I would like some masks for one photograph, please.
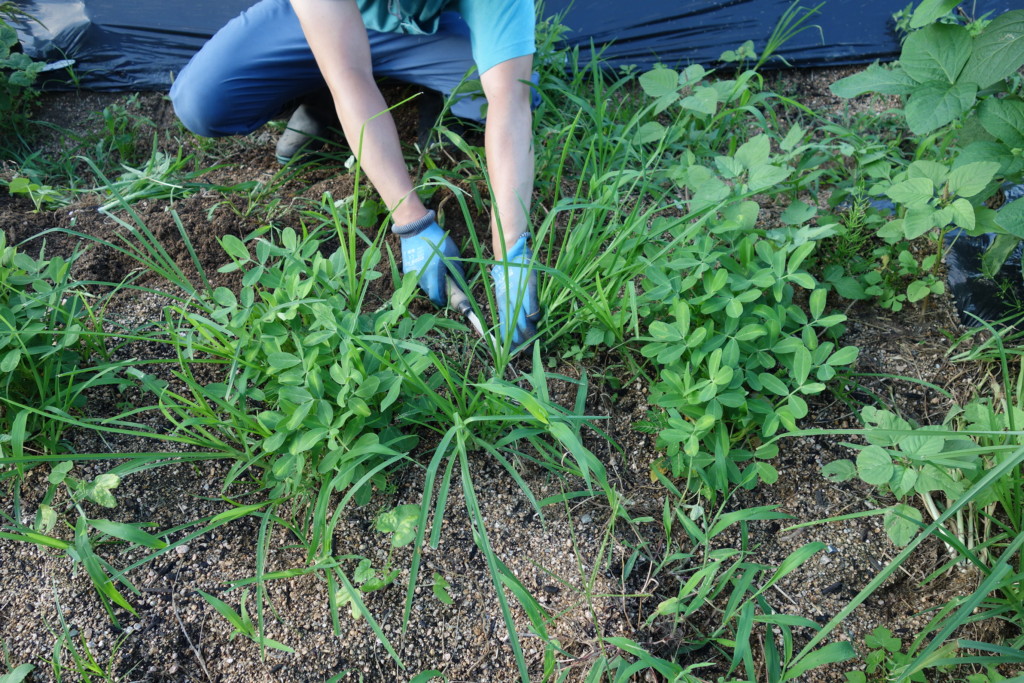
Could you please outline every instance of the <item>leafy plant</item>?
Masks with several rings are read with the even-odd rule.
[[[59,257],[34,259],[6,244],[6,235],[0,231],[0,388],[0,447],[6,441],[14,455],[20,457],[29,443],[36,440],[37,447],[54,452],[65,423],[49,416],[66,416],[84,406],[86,390],[91,387],[119,382],[114,375],[118,364],[106,362],[107,352],[101,339],[95,335],[100,324],[85,290],[70,278],[71,263]]]
[[[9,134],[25,124],[39,94],[33,87],[38,76],[45,64],[34,60],[21,51],[17,33],[7,20],[16,16],[27,16],[12,3],[6,2],[0,5],[0,133]]]
[[[931,155],[937,141],[939,152],[934,161],[923,159],[916,162],[916,170],[908,169],[893,179],[890,186],[877,188],[905,208],[888,235],[901,231],[907,239],[953,224],[972,234],[998,232],[989,262],[990,272],[997,270],[1018,240],[1024,236],[1024,207],[1015,207],[996,213],[982,205],[1007,180],[1019,179],[1024,163],[1019,151],[1024,145],[1024,103],[1011,78],[1024,63],[1024,10],[1013,10],[1000,15],[974,36],[964,26],[930,22],[959,3],[926,2],[915,12],[912,27],[923,26],[906,37],[898,64],[886,67],[877,64],[833,84],[832,91],[840,97],[852,97],[869,92],[906,97],[903,112],[910,131],[922,137],[917,146],[921,155]],[[948,150],[954,143],[961,151],[953,156]]]

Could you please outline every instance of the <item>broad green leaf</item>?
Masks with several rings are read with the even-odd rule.
[[[925,178],[914,178],[894,184],[886,190],[886,195],[895,202],[910,207],[921,206],[931,201],[934,195],[934,187],[932,182]]]
[[[665,138],[667,130],[664,125],[656,121],[649,121],[641,126],[637,131],[635,138],[636,143],[640,144],[655,143],[661,142]]]
[[[790,128],[786,135],[779,145],[781,149],[788,152],[793,150],[796,146],[803,138],[805,134],[805,130],[798,123],[794,123]]]
[[[272,371],[280,371],[292,367],[301,363],[301,359],[294,354],[283,352],[272,352],[267,357],[267,364]]]
[[[917,29],[932,23],[952,11],[963,0],[923,0],[914,12],[911,19],[910,26],[911,29]]]
[[[965,198],[973,197],[980,193],[994,178],[1000,167],[1000,163],[983,161],[972,163],[957,167],[950,173],[948,182],[950,194]]]
[[[818,209],[799,200],[794,200],[781,215],[780,219],[784,224],[791,225],[798,225],[806,222],[815,216]]]
[[[843,482],[853,479],[857,474],[857,470],[853,462],[847,459],[841,459],[830,462],[822,467],[822,474],[828,481]]]
[[[21,350],[16,348],[6,353],[0,363],[0,372],[7,373],[12,373],[19,365],[21,358]]]
[[[760,134],[751,139],[740,146],[735,155],[735,159],[747,169],[751,170],[758,166],[767,164],[770,158],[770,138],[765,134]]]
[[[859,353],[858,347],[852,346],[845,346],[836,351],[827,359],[826,363],[831,366],[848,365],[855,361]]]
[[[699,87],[694,90],[693,94],[682,99],[679,106],[689,110],[708,115],[712,115],[717,111],[718,97],[717,91],[713,88],[709,87]]]
[[[898,469],[894,474],[893,480],[890,481],[890,487],[897,498],[901,499],[914,489],[918,476],[917,470],[911,467],[904,467]]]
[[[219,240],[225,252],[234,259],[241,261],[249,261],[250,255],[244,243],[236,236],[229,234],[225,234]]]
[[[792,174],[792,169],[771,164],[764,164],[751,169],[748,179],[748,186],[751,191],[756,191],[771,188],[785,181]]]
[[[973,83],[959,83],[952,85],[938,81],[929,81],[915,89],[906,104],[905,111],[908,126],[916,135],[924,135],[950,123],[964,114],[974,103],[978,87]]]
[[[1019,199],[1003,206],[996,214],[996,223],[1001,229],[1014,236],[1024,239],[1024,201]]]
[[[978,109],[978,119],[985,131],[994,137],[1012,147],[1024,147],[1024,102],[1018,99],[989,97],[984,99]]]
[[[894,472],[894,468],[891,457],[885,450],[877,446],[869,446],[860,451],[856,461],[858,474],[863,481],[874,486],[883,486],[889,483]]]
[[[985,252],[982,257],[982,272],[988,277],[994,279],[1009,257],[1018,246],[1022,238],[1008,234],[997,234],[993,242]]]
[[[919,160],[911,163],[907,169],[907,178],[925,178],[930,180],[934,187],[941,187],[946,183],[949,172],[948,164],[927,160]]]
[[[941,81],[948,85],[954,84],[971,55],[971,38],[966,28],[958,25],[946,24],[934,24],[911,34],[905,39],[899,62],[906,73],[917,82]]]
[[[928,285],[921,280],[910,282],[907,289],[907,300],[912,303],[919,301],[927,297],[930,292]]]
[[[935,218],[937,211],[931,205],[921,205],[910,207],[904,218],[902,225],[903,233],[906,239],[913,240],[927,233],[935,226],[936,222]]]
[[[960,197],[953,201],[949,207],[952,211],[953,217],[952,221],[956,226],[964,229],[970,231],[975,228],[976,222],[974,207],[967,199]]]
[[[839,80],[831,85],[830,89],[833,94],[842,98],[852,98],[870,92],[875,92],[888,95],[905,95],[910,93],[917,84],[901,67],[897,66],[890,68],[875,63],[869,66],[866,70]]]
[[[972,53],[960,76],[960,80],[976,84],[980,88],[984,88],[1013,75],[1024,62],[1024,10],[1013,10],[996,17],[974,41]]]
[[[659,98],[676,92],[679,87],[679,74],[674,70],[662,67],[655,67],[654,69],[640,75],[639,80],[641,87],[648,96],[655,98]]]
[[[890,539],[896,546],[903,547],[909,543],[920,529],[918,523],[922,522],[922,514],[915,508],[903,503],[892,506],[886,511],[883,517],[883,525]]]

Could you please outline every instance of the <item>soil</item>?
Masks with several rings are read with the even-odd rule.
[[[127,574],[140,593],[129,597],[138,614],[117,610],[119,625],[112,624],[81,565],[57,550],[0,538],[0,665],[36,664],[29,681],[78,680],[71,652],[89,653],[113,681],[409,681],[422,671],[438,670],[450,681],[512,681],[520,678],[485,559],[474,542],[460,487],[453,486],[438,547],[426,549],[408,628],[402,628],[410,549],[397,549],[391,559],[402,572],[393,585],[365,596],[368,609],[397,651],[403,667],[386,651],[366,618],[354,620],[345,609],[337,627],[331,621],[326,583],[315,571],[269,582],[266,635],[295,649],[291,655],[240,637],[197,591],[205,591],[238,608],[243,589],[228,590],[229,584],[255,575],[261,527],[251,516],[180,543]],[[667,491],[651,477],[651,463],[659,457],[650,436],[637,427],[648,411],[646,386],[609,357],[574,364],[556,359],[556,375],[591,378],[586,409],[622,451],[614,450],[591,430],[585,442],[605,463],[632,517],[650,522],[613,526],[603,498],[578,498],[537,515],[515,481],[493,459],[480,454],[471,461],[473,483],[496,553],[552,616],[547,634],[562,645],[555,665],[571,670],[567,681],[583,680],[596,657],[615,654],[608,637],[632,638],[655,654],[687,663],[709,663],[697,673],[709,681],[725,674],[722,658],[710,649],[674,655],[692,633],[719,616],[711,607],[672,628],[646,625],[661,601],[676,595],[687,574],[677,563],[660,572],[654,564],[667,552],[692,552],[678,523],[667,546],[662,518]],[[228,260],[217,239],[230,234],[245,240],[266,225],[270,200],[274,224],[300,226],[303,208],[319,202],[326,191],[338,199],[352,194],[352,175],[336,164],[312,164],[282,180],[273,152],[274,129],[267,127],[244,139],[208,142],[180,135],[164,96],[144,93],[128,104],[154,124],[135,134],[140,144],[155,131],[222,164],[194,181],[221,186],[257,181],[272,191],[250,195],[263,211],[211,188],[180,200],[146,200],[108,215],[87,200],[53,211],[38,211],[28,198],[0,195],[0,222],[9,242],[26,252],[69,257],[83,249],[72,270],[79,280],[161,287],[160,279],[117,248],[130,226],[146,225],[177,266],[199,282],[192,256],[180,235],[184,230],[204,271],[217,286],[238,287],[237,275],[216,273]],[[793,529],[799,525],[885,506],[865,484],[828,482],[820,467],[852,453],[837,437],[809,436],[784,440],[778,459],[779,481],[717,502],[731,510],[771,504],[790,518],[751,523],[745,539],[730,531],[714,539],[718,548],[745,548],[748,562],[773,566],[807,542],[822,541],[829,547],[777,583],[765,597],[777,609],[825,624],[897,554],[875,515]],[[855,369],[870,376],[864,382],[906,417],[924,424],[940,422],[952,402],[927,384],[942,388],[962,402],[988,383],[987,367],[951,362],[948,339],[964,333],[949,297],[937,297],[893,315],[869,306],[852,306],[844,342],[862,349]],[[852,641],[862,654],[864,635],[882,625],[909,643],[936,608],[974,589],[980,577],[959,566],[923,586],[921,580],[947,560],[941,543],[929,541],[831,636]],[[228,467],[221,461],[196,460],[140,473],[121,482],[116,510],[89,509],[89,513],[167,530],[228,509],[218,487]],[[373,529],[377,514],[398,504],[421,502],[423,466],[409,466],[366,506],[349,505],[334,535],[335,551],[383,562],[389,553],[389,539]],[[47,95],[40,117],[77,130],[103,124],[94,114],[125,96]],[[780,73],[778,82],[801,94],[816,109],[839,106],[824,87],[838,76],[835,71]],[[162,297],[126,289],[118,292],[107,314],[130,324],[160,316]],[[273,524],[264,572],[307,567],[304,555],[281,526]],[[164,448],[161,444],[99,440],[93,433],[71,431],[68,446],[78,453],[124,453]],[[847,405],[826,396],[814,403],[803,427],[858,427]],[[531,633],[529,617],[512,599],[512,612],[533,681],[544,675],[543,646]],[[21,513],[31,515],[46,488],[47,467],[31,469],[19,491]],[[559,493],[559,481],[523,460],[515,465],[538,499]],[[801,681],[844,681],[852,662],[814,670]],[[146,555],[110,546],[102,554],[115,568],[131,565]],[[549,391],[562,405],[572,406],[575,384],[553,380]],[[435,571],[448,580],[451,605],[434,597],[431,577]],[[415,103],[397,111],[401,131],[415,130]],[[108,460],[78,465],[76,476],[93,476],[113,466]],[[760,662],[763,639],[778,634],[755,629],[748,647]],[[981,641],[996,634],[984,622],[965,635]],[[105,398],[97,395],[87,410],[102,415]],[[529,372],[527,360],[517,360],[511,372]],[[13,498],[3,498],[3,512],[14,515]],[[391,279],[384,277],[379,295],[386,298]],[[255,593],[249,590],[249,614],[255,615]],[[883,375],[913,377],[918,383],[888,379]],[[425,463],[431,452],[425,443],[418,461]],[[798,646],[811,632],[797,628]],[[636,680],[662,680],[650,672]]]

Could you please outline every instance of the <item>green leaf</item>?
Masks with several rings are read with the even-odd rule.
[[[874,63],[864,71],[839,80],[831,85],[830,89],[833,94],[842,98],[852,98],[870,92],[875,92],[888,95],[905,95],[910,93],[917,84],[901,67],[897,66],[890,68]]]
[[[713,115],[717,110],[718,100],[718,93],[714,88],[705,86],[695,88],[693,94],[682,99],[679,106],[689,110],[708,115]]]
[[[784,382],[777,377],[769,373],[761,373],[758,377],[763,387],[770,392],[784,397],[790,393]]]
[[[1011,147],[1024,147],[1024,102],[1017,99],[988,97],[984,99],[978,109],[978,119],[985,131]]]
[[[826,364],[832,366],[849,365],[855,361],[859,353],[858,347],[852,346],[845,346],[836,351],[826,360]]]
[[[639,144],[644,144],[661,142],[666,137],[667,128],[662,124],[656,121],[651,121],[642,125],[637,131],[635,138],[635,142]]]
[[[436,598],[444,604],[448,605],[452,605],[454,601],[449,594],[447,589],[451,586],[439,572],[433,572],[433,577],[434,581],[433,586],[433,593]]]
[[[0,362],[0,372],[7,373],[13,372],[19,365],[21,358],[21,350],[16,348],[7,352]]]
[[[780,219],[784,224],[791,225],[799,225],[806,222],[815,216],[818,209],[799,200],[795,200],[790,205],[782,214]]]
[[[902,222],[902,230],[904,237],[908,240],[913,240],[927,233],[935,227],[937,210],[929,205],[920,205],[909,208]]]
[[[398,506],[392,510],[384,513],[378,517],[375,526],[377,530],[383,533],[393,533],[392,543],[393,547],[401,547],[410,543],[416,536],[420,507],[416,504],[406,504]]]
[[[906,504],[900,503],[888,509],[883,516],[883,525],[891,541],[899,547],[907,546],[921,528],[917,523],[922,522],[922,515],[917,509]]]
[[[792,174],[792,169],[771,164],[764,164],[751,169],[748,179],[748,186],[751,191],[756,191],[774,187],[787,179]]]
[[[907,289],[907,300],[910,302],[917,302],[927,297],[930,292],[930,289],[927,283],[918,280],[910,283]]]
[[[442,678],[445,682],[449,680],[443,672],[436,670],[428,670],[420,673],[411,679],[410,679],[409,683],[427,683],[435,678]]]
[[[953,216],[952,220],[955,225],[968,231],[974,230],[976,223],[974,207],[968,199],[961,197],[953,201],[949,207],[952,211]]]
[[[905,39],[899,62],[907,74],[917,82],[941,81],[948,85],[954,84],[971,55],[971,38],[966,28],[951,24],[934,24],[911,34]]]
[[[973,83],[959,83],[951,85],[938,81],[929,81],[915,89],[906,104],[905,111],[908,126],[916,135],[924,135],[952,122],[969,110],[975,101],[977,86]]]
[[[962,0],[923,0],[914,12],[911,18],[910,29],[917,29],[932,23],[952,11]]]
[[[805,130],[798,123],[794,123],[790,128],[786,135],[779,145],[782,150],[788,152],[792,151],[803,138],[805,134]]]
[[[167,543],[161,539],[142,530],[136,525],[123,524],[104,519],[92,519],[87,523],[102,533],[145,547],[156,549],[167,547]]]
[[[641,87],[647,95],[654,98],[658,98],[675,93],[679,87],[679,74],[674,70],[660,66],[640,75],[639,80]]]
[[[830,462],[822,467],[822,474],[827,480],[837,482],[844,482],[853,479],[857,473],[856,467],[852,461],[847,459],[841,459]]]
[[[735,155],[735,159],[745,168],[751,170],[758,166],[767,164],[770,158],[770,138],[765,134],[761,134],[756,136],[740,146]]]
[[[851,642],[846,640],[831,643],[811,652],[799,659],[788,668],[782,680],[789,681],[798,678],[811,669],[826,665],[849,660],[857,656]]]
[[[1013,10],[1005,13],[995,18],[974,41],[972,53],[960,76],[960,80],[974,83],[980,88],[985,88],[1013,75],[1024,61],[1024,10]]]
[[[0,677],[0,683],[22,683],[35,668],[35,666],[30,664],[22,664]]]
[[[858,474],[863,481],[874,486],[884,486],[891,480],[894,470],[892,460],[888,452],[878,446],[869,446],[860,451],[856,461]]]
[[[267,357],[267,363],[270,369],[275,372],[292,367],[301,363],[301,359],[293,354],[284,352],[272,352]]]
[[[885,194],[895,202],[909,207],[920,206],[928,203],[934,197],[934,187],[932,182],[925,178],[914,178],[894,184],[888,188]]]
[[[1003,234],[998,234],[989,247],[984,253],[982,257],[982,271],[988,278],[994,278],[1009,257],[1017,247],[1021,238],[1013,235]]]
[[[244,243],[236,236],[229,234],[225,234],[219,240],[225,252],[234,259],[241,261],[249,261],[250,255]]]
[[[1019,199],[1003,206],[996,214],[996,222],[999,227],[1006,232],[1019,238],[1024,239],[1024,201]]]
[[[980,193],[994,178],[1000,167],[1000,163],[980,161],[959,166],[950,172],[948,183],[950,193],[963,198],[973,197]]]

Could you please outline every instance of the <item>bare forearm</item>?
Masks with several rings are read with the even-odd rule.
[[[411,179],[406,168],[394,122],[373,77],[371,56],[366,31],[357,7],[351,0],[291,0],[321,71],[331,91],[343,130],[365,173],[390,210],[396,224],[408,223],[421,217],[427,211],[414,192]]]
[[[532,144],[532,116],[528,81],[532,67],[532,58],[522,57],[497,65],[483,75],[482,79],[488,100],[488,114],[485,137],[486,159],[493,191],[491,224],[494,255],[499,259],[528,227],[534,176],[534,154]]]

